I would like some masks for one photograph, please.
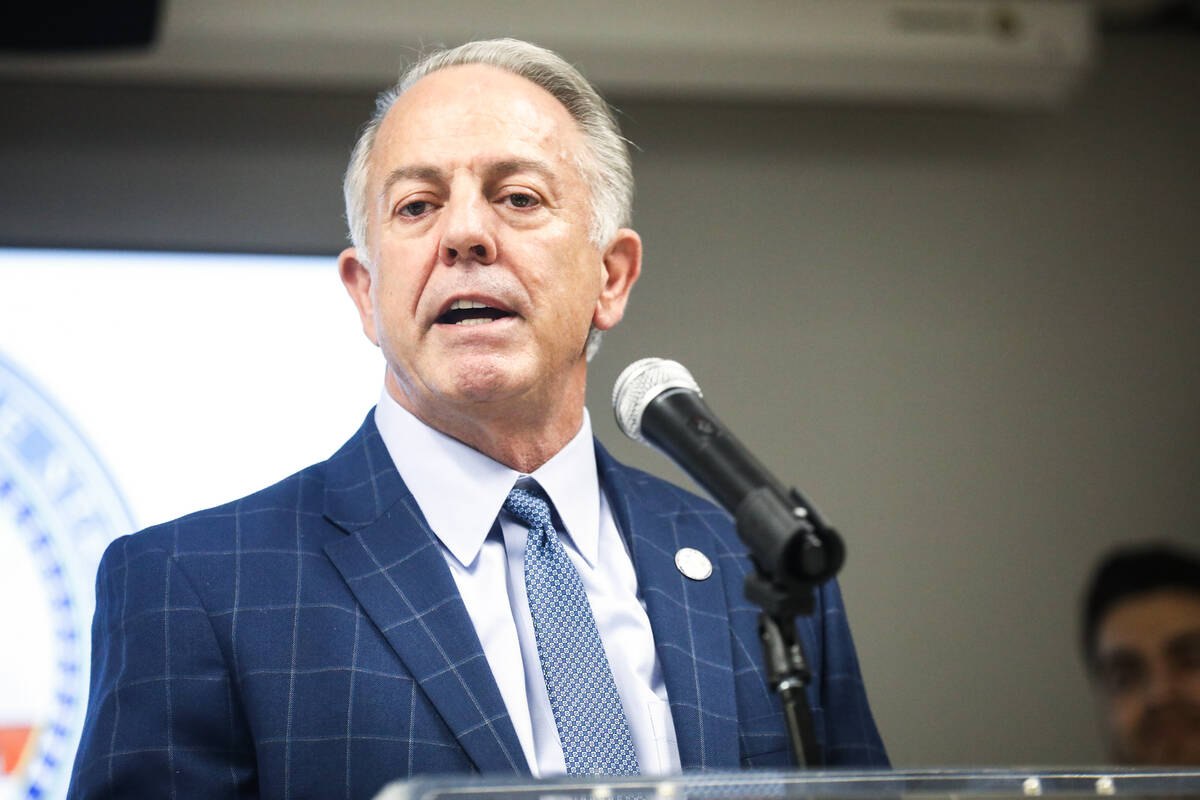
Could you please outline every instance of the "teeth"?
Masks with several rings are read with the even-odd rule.
[[[484,317],[480,317],[478,318],[470,318],[461,320],[454,324],[458,325],[474,325],[492,322],[494,320]]]
[[[460,299],[452,302],[449,310],[472,309],[478,309],[487,308],[490,307],[481,302],[470,300],[464,300]]]

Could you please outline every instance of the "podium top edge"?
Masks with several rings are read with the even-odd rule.
[[[536,780],[526,777],[443,776],[423,777],[389,784],[375,800],[565,800],[641,800],[788,800],[804,798],[859,800],[912,797],[957,799],[968,798],[1026,798],[1037,797],[1104,798],[1111,797],[1200,799],[1200,769],[1154,769],[1101,767],[1071,768],[1028,767],[885,770],[746,771],[691,773],[674,776],[643,777],[565,776]]]

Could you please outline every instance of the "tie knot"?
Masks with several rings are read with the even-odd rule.
[[[552,529],[549,501],[541,496],[521,487],[514,487],[510,492],[502,507],[531,529]]]

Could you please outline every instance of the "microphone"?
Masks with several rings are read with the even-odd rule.
[[[758,568],[776,583],[821,583],[836,575],[844,559],[844,547],[837,533],[828,527],[795,489],[788,490],[721,424],[703,400],[700,388],[688,370],[676,361],[648,357],[626,366],[615,383],[612,403],[618,425],[627,436],[662,451],[736,518],[738,530]]]

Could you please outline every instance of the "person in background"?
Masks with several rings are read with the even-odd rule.
[[[1154,543],[1123,547],[1108,554],[1097,566],[1084,598],[1083,650],[1112,760],[1123,765],[1200,766],[1200,557],[1172,545]]]

